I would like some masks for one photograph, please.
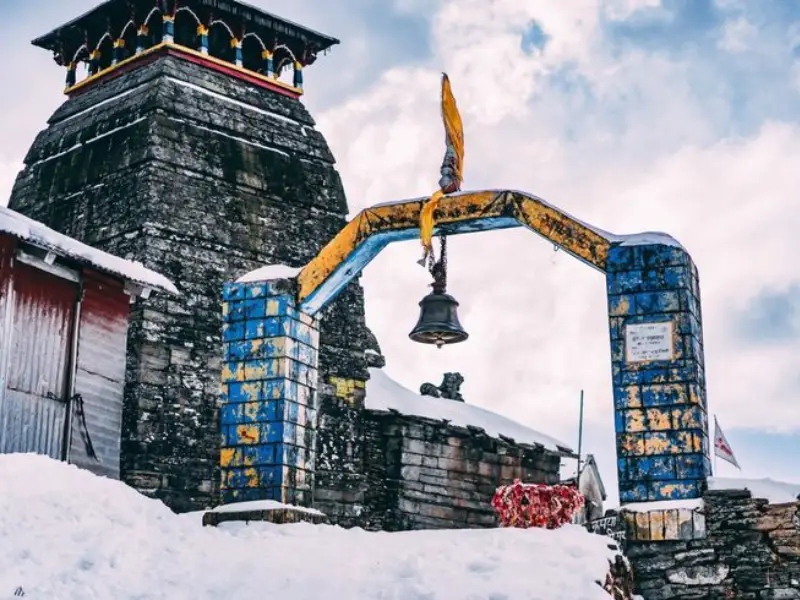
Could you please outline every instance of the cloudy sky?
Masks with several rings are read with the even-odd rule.
[[[375,203],[429,194],[436,188],[444,138],[438,112],[439,73],[450,74],[466,128],[465,188],[523,188],[602,229],[617,233],[665,230],[684,244],[700,267],[710,410],[718,416],[747,476],[800,481],[800,235],[800,5],[782,0],[346,0],[250,0],[254,4],[342,39],[342,44],[306,71],[306,102],[335,152],[353,213]],[[426,293],[427,274],[415,264],[420,252],[415,242],[392,245],[364,270],[368,318],[388,359],[387,373],[413,389],[454,369],[465,373],[465,398],[576,444],[579,390],[586,392],[586,449],[599,457],[608,488],[615,488],[614,443],[606,299],[603,277],[528,231],[516,230],[454,237],[450,243],[451,291],[461,303],[461,320],[472,336],[467,343],[439,351],[410,343],[406,336],[418,317],[417,301]],[[63,73],[46,53],[29,45],[29,40],[97,3],[93,0],[2,0],[4,80],[0,100],[0,201],[4,203],[28,147],[60,101]],[[720,475],[737,474],[722,463]]]

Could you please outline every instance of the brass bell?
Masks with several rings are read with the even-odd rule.
[[[468,335],[461,325],[457,315],[457,308],[460,304],[451,296],[435,288],[433,292],[424,297],[419,304],[421,308],[420,316],[417,324],[409,335],[410,339],[419,343],[434,344],[439,348],[445,345],[461,342],[467,339]]]

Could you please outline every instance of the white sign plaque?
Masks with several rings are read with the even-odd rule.
[[[646,323],[630,324],[625,326],[625,336],[626,362],[640,362],[662,360],[672,360],[674,356],[673,322],[659,322],[657,323]]]

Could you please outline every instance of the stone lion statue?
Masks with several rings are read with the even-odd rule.
[[[431,383],[423,383],[420,388],[420,394],[435,397],[439,397],[464,402],[464,400],[460,392],[460,388],[464,381],[463,375],[457,372],[453,373],[445,373],[442,382],[438,387]]]

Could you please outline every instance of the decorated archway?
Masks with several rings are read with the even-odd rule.
[[[701,497],[710,474],[709,443],[698,271],[685,249],[669,235],[658,233],[615,235],[591,227],[532,194],[507,190],[460,192],[460,119],[447,114],[455,108],[442,102],[449,142],[438,193],[431,197],[375,205],[360,212],[298,273],[265,272],[264,280],[227,284],[223,294],[225,358],[221,415],[223,446],[221,454],[223,502],[271,499],[298,504],[310,504],[314,469],[318,333],[316,316],[388,243],[420,237],[428,249],[434,232],[449,235],[524,226],[606,275],[620,502],[624,503]]]

